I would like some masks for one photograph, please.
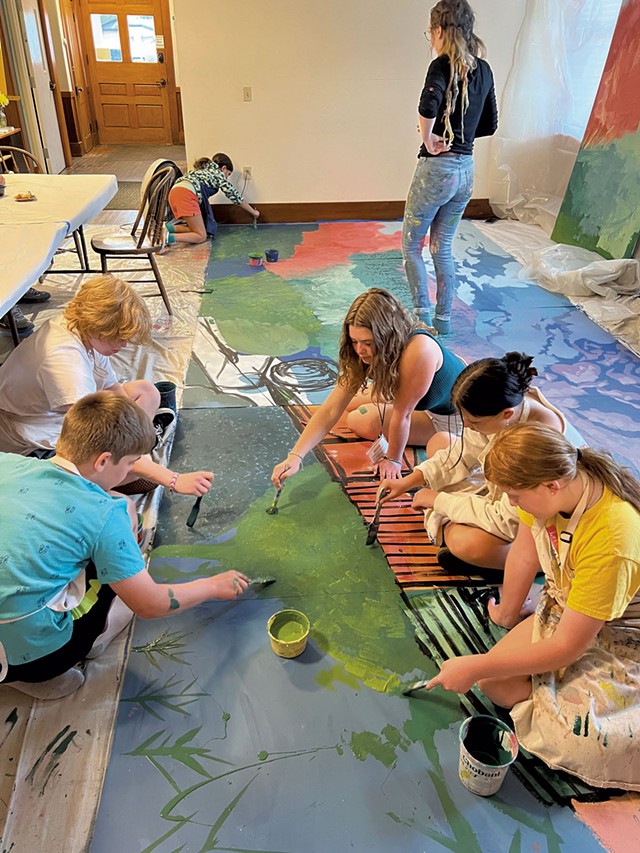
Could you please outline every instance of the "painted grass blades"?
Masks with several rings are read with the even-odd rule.
[[[192,508],[186,521],[186,525],[190,528],[194,526],[199,514],[201,502],[203,496],[199,496],[196,500]]]

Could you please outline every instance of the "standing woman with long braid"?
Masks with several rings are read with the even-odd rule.
[[[483,57],[486,52],[484,45],[474,32],[475,15],[466,0],[441,0],[431,9],[429,29],[425,34],[437,56],[430,64],[418,108],[420,133],[422,140],[417,166],[407,199],[403,228],[403,258],[417,317],[428,326],[433,325],[439,334],[448,334],[456,277],[452,249],[453,238],[473,189],[473,142],[477,137],[493,135],[497,128],[497,111],[492,70]],[[432,318],[426,270],[421,253],[429,231],[431,253],[435,269],[437,289],[435,314]]]

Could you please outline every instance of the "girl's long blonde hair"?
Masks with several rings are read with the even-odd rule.
[[[478,58],[483,58],[486,54],[485,45],[474,32],[475,15],[467,0],[440,0],[430,11],[430,29],[441,27],[443,36],[442,54],[448,57],[450,65],[450,76],[445,95],[444,133],[443,137],[447,143],[452,143],[454,136],[451,120],[461,89],[461,133],[464,141],[464,115],[469,105],[468,88],[468,75],[476,66]]]
[[[606,486],[621,499],[629,503],[640,513],[640,482],[624,467],[618,464],[609,453],[596,451],[590,448],[576,448],[558,431],[548,426],[530,423],[522,423],[507,427],[495,435],[484,462],[484,472],[487,480],[504,489],[527,490],[533,489],[542,484],[562,479],[573,480],[581,470]]]
[[[411,333],[416,325],[407,311],[395,296],[382,288],[370,288],[355,299],[349,309],[343,323],[340,340],[338,382],[354,394],[363,389],[369,379],[372,383],[372,399],[390,403],[395,397],[399,380],[399,363]],[[355,352],[349,333],[349,326],[363,327],[371,331],[374,347],[371,365],[365,365]]]
[[[82,286],[65,308],[64,315],[68,329],[77,334],[86,346],[91,337],[113,342],[122,340],[140,345],[150,345],[152,341],[151,334],[152,321],[147,307],[142,299],[128,282],[114,275],[106,274],[91,278]]]

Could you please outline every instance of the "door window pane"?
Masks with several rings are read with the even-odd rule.
[[[122,62],[122,54],[119,31],[118,18],[116,14],[91,14],[91,24],[96,60],[99,62]]]
[[[127,15],[127,23],[128,27],[131,61],[136,62],[157,63],[156,35],[155,31],[154,18],[152,15]]]

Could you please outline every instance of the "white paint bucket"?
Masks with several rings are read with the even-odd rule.
[[[508,725],[497,718],[486,715],[478,715],[466,719],[461,725],[459,735],[460,749],[459,775],[462,782],[472,793],[482,796],[491,796],[499,790],[510,766],[518,755],[518,743],[515,735]]]

